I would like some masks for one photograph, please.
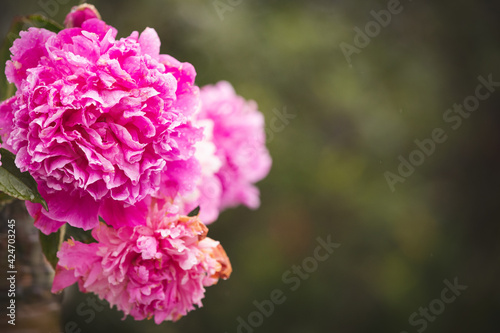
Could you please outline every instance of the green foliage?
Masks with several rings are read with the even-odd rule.
[[[45,236],[40,230],[39,235],[42,250],[46,258],[54,269],[56,268],[58,262],[57,253],[59,250],[63,241],[67,241],[68,239],[72,239],[75,241],[79,241],[83,243],[91,243],[97,241],[92,237],[90,229],[86,231],[80,228],[73,227],[65,223],[57,232],[55,232]]]
[[[21,172],[15,164],[15,155],[3,148],[0,148],[1,159],[2,163],[0,167],[0,190],[10,196],[23,200],[28,200],[34,203],[40,203],[48,212],[48,207],[46,202],[42,197],[38,191],[36,182],[28,172]]]
[[[190,212],[187,216],[192,217],[197,216],[199,214],[200,210],[200,206],[198,206]]]
[[[56,232],[52,233],[48,235],[43,234],[40,230],[39,235],[42,250],[46,258],[53,268],[55,269],[58,261],[57,253],[64,238],[65,232],[65,224]]]
[[[83,243],[90,243],[97,242],[93,237],[91,233],[91,230],[84,230],[80,228],[73,227],[67,224],[66,225],[66,231],[64,237],[65,241],[71,238],[77,241],[79,241]]]
[[[70,239],[84,243],[91,243],[97,241],[92,237],[90,229],[86,231],[80,228],[73,227],[67,224],[65,224],[56,232],[46,235],[40,231],[39,236],[42,250],[46,258],[54,269],[56,268],[58,261],[57,253],[59,250],[63,241]]]

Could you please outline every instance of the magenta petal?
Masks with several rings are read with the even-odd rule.
[[[60,267],[62,266],[57,266],[56,271],[53,282],[51,292],[55,293],[73,284],[78,281],[78,278],[74,275],[74,270],[70,270]]]
[[[107,25],[106,23],[102,21],[97,18],[90,18],[92,19],[85,20],[82,24],[82,29],[96,34],[99,36],[99,40],[102,40],[106,35],[109,30],[112,30],[112,35],[115,39],[117,33],[116,29],[112,27]]]
[[[13,129],[14,124],[13,123],[13,116],[14,118],[13,111],[14,111],[13,107],[17,100],[17,96],[14,96],[0,103],[0,135],[3,142],[2,147],[7,149],[12,151],[12,149],[7,142],[10,135]]]
[[[52,292],[56,292],[69,286],[78,281],[81,276],[88,274],[89,270],[96,266],[96,262],[100,259],[97,255],[98,245],[97,243],[86,244],[76,241],[72,238],[63,243],[57,254],[59,260],[56,271],[52,288]]]
[[[48,205],[49,211],[45,211],[40,204],[37,204],[26,201],[26,205],[30,214],[35,218],[35,224],[40,230],[46,234],[53,232],[59,229],[65,222],[75,227],[88,230],[98,225],[98,212],[100,204],[95,201],[91,196],[82,192],[69,194],[62,191],[57,191],[50,193],[46,193],[42,187],[38,187],[42,196],[46,201]]]
[[[66,223],[52,219],[45,215],[46,211],[44,209],[41,204],[33,203],[29,201],[25,201],[26,207],[29,213],[34,219],[34,225],[42,232],[47,235],[58,230],[61,226]]]
[[[130,205],[123,202],[110,199],[106,199],[103,203],[99,210],[99,214],[104,220],[107,224],[112,226],[116,228],[124,226],[134,226],[144,224],[146,218],[147,208],[145,200],[138,202],[133,205]]]
[[[98,222],[98,216],[99,204],[91,196],[84,194],[78,195],[70,195],[60,192],[55,193],[57,194],[49,196],[47,201],[49,204],[49,212],[48,214],[60,220],[65,221],[76,227],[88,230],[96,226]]]
[[[47,52],[45,45],[49,38],[56,35],[55,33],[44,29],[34,28],[30,28],[26,31],[20,31],[20,38],[15,40],[10,50],[12,54],[11,61],[7,61],[5,72],[8,80],[16,85],[19,89],[22,81],[27,78],[27,70],[36,67],[39,63],[42,57],[47,56]]]
[[[141,34],[138,41],[141,46],[141,51],[146,54],[148,54],[155,59],[159,59],[160,45],[161,43],[157,33],[154,29],[150,28],[146,28]]]

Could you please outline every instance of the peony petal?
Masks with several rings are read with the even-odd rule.
[[[148,54],[153,58],[159,60],[160,45],[161,43],[157,33],[154,29],[150,28],[146,28],[141,34],[138,40],[139,44],[141,45],[141,49],[143,53]]]
[[[51,290],[52,293],[56,293],[72,285],[78,281],[78,279],[75,275],[73,270],[69,270],[64,268],[60,266],[57,266]]]
[[[79,193],[75,192],[70,194],[60,191],[55,191],[48,194],[43,186],[39,186],[40,193],[47,203],[49,208],[48,212],[44,210],[40,204],[36,204],[26,201],[26,205],[30,213],[35,219],[35,224],[40,230],[46,234],[56,231],[66,222],[75,227],[88,230],[94,227],[98,224],[98,212],[100,204],[95,201],[91,196],[82,192]]]
[[[12,54],[11,61],[7,61],[5,72],[8,80],[16,85],[16,87],[20,88],[21,82],[27,78],[27,73],[28,69],[36,67],[44,56],[48,55],[45,46],[46,42],[52,37],[56,35],[55,33],[44,29],[35,28],[31,27],[26,31],[20,31],[20,38],[16,39],[10,49]]]
[[[118,227],[123,225],[127,225],[134,226],[143,224],[145,220],[146,216],[146,204],[143,200],[133,205],[126,204],[122,202],[110,199],[107,199],[100,208],[99,214],[109,226]]]

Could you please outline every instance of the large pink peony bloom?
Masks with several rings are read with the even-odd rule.
[[[17,86],[17,94],[0,105],[1,134],[6,148],[15,153],[17,166],[23,171],[29,171],[38,183],[42,194],[49,206],[49,213],[45,212],[40,205],[27,202],[28,209],[35,218],[36,225],[45,233],[53,232],[66,222],[74,226],[89,229],[97,225],[100,212],[104,205],[115,207],[125,213],[132,205],[161,190],[178,191],[192,191],[200,169],[193,157],[195,143],[201,139],[203,132],[192,124],[191,118],[199,109],[199,90],[194,84],[195,70],[189,63],[182,63],[167,55],[159,55],[160,41],[154,29],[147,28],[140,35],[134,31],[129,37],[116,40],[116,30],[93,16],[92,11],[87,9],[70,13],[66,22],[69,27],[57,34],[43,29],[33,28],[21,33],[11,49],[12,55],[6,66],[7,79]],[[107,222],[114,226],[138,224],[134,219],[118,220],[111,216]]]
[[[226,208],[242,204],[252,208],[257,208],[260,204],[259,191],[254,184],[265,177],[269,172],[271,165],[271,159],[265,144],[264,117],[258,110],[255,102],[246,100],[236,94],[232,86],[228,82],[222,81],[214,85],[209,85],[201,88],[202,109],[197,116],[197,123],[212,135],[210,140],[215,146],[215,156],[221,163],[218,169],[214,171],[214,160],[205,167],[202,162],[202,170],[203,179],[198,185],[196,193],[190,197],[185,197],[186,212],[200,204],[202,217],[205,223],[213,222],[217,217],[219,212]],[[205,210],[209,214],[203,216]],[[210,150],[204,148],[205,153]],[[211,160],[208,156],[204,160]]]
[[[83,292],[93,292],[120,310],[138,320],[154,317],[155,323],[159,324],[165,320],[176,320],[193,310],[195,305],[202,306],[201,300],[204,296],[205,287],[215,284],[219,278],[228,278],[231,272],[231,265],[221,245],[206,236],[208,230],[198,218],[165,214],[165,210],[158,210],[154,204],[146,225],[133,227],[124,227],[116,229],[101,224],[91,232],[98,243],[86,244],[72,240],[65,242],[58,253],[59,261],[51,291],[56,292],[76,282]]]

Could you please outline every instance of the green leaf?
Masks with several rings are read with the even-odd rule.
[[[20,18],[24,25],[28,27],[32,27],[43,28],[50,31],[57,33],[64,29],[64,27],[57,22],[53,20],[38,14],[35,14],[26,16]]]
[[[1,160],[2,164],[0,167],[0,190],[10,196],[23,200],[28,200],[34,203],[40,203],[48,212],[48,207],[46,202],[42,197],[38,191],[36,182],[28,172],[21,172],[15,164],[15,155],[9,151],[3,148],[0,148]]]
[[[57,254],[63,242],[68,240],[68,239],[72,238],[76,241],[79,241],[87,244],[97,242],[91,235],[91,230],[86,231],[80,228],[73,227],[68,224],[64,224],[58,231],[47,235],[43,234],[40,230],[39,236],[43,252],[46,258],[50,263],[55,270],[57,265],[59,258],[58,260]]]
[[[82,242],[87,244],[97,242],[93,237],[91,233],[91,230],[82,230],[84,229],[74,227],[67,224],[65,232],[64,241],[72,237],[74,240]]]
[[[200,210],[200,206],[198,206],[190,212],[187,216],[189,217],[193,217],[198,215]]]
[[[42,249],[43,252],[46,258],[54,269],[55,270],[58,262],[57,253],[62,243],[64,237],[66,224],[64,225],[56,232],[52,233],[48,235],[43,234],[40,230],[39,237]]]
[[[15,39],[19,38],[19,33],[24,30],[26,30],[31,27],[43,28],[57,33],[63,29],[64,27],[60,25],[56,22],[41,15],[29,15],[15,18],[0,50],[0,63],[2,67],[0,70],[0,100],[4,100],[9,98],[14,95],[16,90],[15,86],[7,81],[5,74],[5,65],[11,56],[10,49],[12,46]]]

